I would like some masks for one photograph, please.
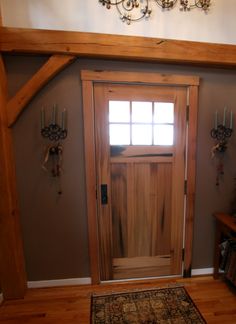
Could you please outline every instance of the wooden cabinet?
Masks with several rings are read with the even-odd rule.
[[[228,214],[220,213],[216,213],[218,214],[214,214],[214,215],[216,222],[215,246],[214,257],[214,277],[216,280],[219,276],[219,270],[221,255],[220,245],[222,241],[223,238],[231,237],[235,237],[236,240],[236,217],[232,216]]]

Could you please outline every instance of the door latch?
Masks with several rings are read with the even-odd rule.
[[[102,184],[101,187],[101,204],[104,205],[108,204],[108,200],[107,189],[107,184]]]

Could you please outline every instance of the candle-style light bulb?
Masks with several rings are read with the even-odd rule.
[[[233,130],[233,113],[231,109],[230,118],[230,129]]]
[[[41,112],[41,128],[42,130],[45,126],[45,111],[44,107],[42,107]]]
[[[227,107],[224,107],[224,111],[223,120],[223,126],[227,125],[226,124],[226,115]]]
[[[62,113],[62,120],[61,127],[64,132],[65,128],[65,110],[63,110]]]
[[[65,130],[67,125],[66,126],[67,122],[67,112],[65,108],[62,112],[62,122],[61,127],[63,131]]]
[[[52,124],[55,125],[57,120],[57,105],[54,105],[53,107],[52,120]]]
[[[217,129],[218,125],[218,111],[215,111],[215,129]]]

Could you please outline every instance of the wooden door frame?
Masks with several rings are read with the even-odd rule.
[[[89,235],[89,249],[92,284],[100,283],[99,254],[98,222],[97,215],[98,217],[96,194],[97,187],[96,178],[96,167],[95,138],[94,127],[95,123],[94,100],[93,86],[95,82],[126,83],[131,83],[151,85],[159,85],[184,86],[188,92],[189,100],[189,112],[187,142],[187,176],[188,182],[186,196],[185,234],[184,241],[185,248],[184,269],[184,277],[191,277],[192,251],[193,231],[194,209],[195,187],[196,163],[196,147],[197,125],[198,95],[199,77],[194,76],[168,75],[152,73],[109,71],[102,71],[82,70],[81,74],[83,93],[84,134],[85,154],[87,204],[88,229]]]

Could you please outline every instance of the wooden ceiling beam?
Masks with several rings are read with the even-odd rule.
[[[17,53],[54,54],[69,54],[79,56],[94,58],[119,59],[137,61],[187,64],[194,64],[207,66],[236,67],[236,45],[231,45],[197,42],[187,41],[171,40],[143,37],[125,36],[91,33],[62,31],[2,27],[0,30],[0,51],[5,52]]]
[[[33,76],[16,94],[13,98],[10,99],[7,105],[8,123],[8,127],[10,127],[14,124],[21,113],[29,102],[40,89],[50,80],[64,68],[70,64],[70,63],[76,59],[76,56],[68,55],[52,55],[48,60]]]

